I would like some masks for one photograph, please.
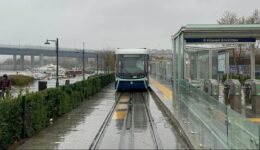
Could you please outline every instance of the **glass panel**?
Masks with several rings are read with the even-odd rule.
[[[259,126],[256,124],[250,122],[245,118],[238,113],[233,110],[228,108],[227,111],[229,121],[228,126],[228,143],[231,148],[236,149],[259,149]]]
[[[156,63],[152,63],[150,67],[150,70],[153,77],[156,77]]]
[[[197,62],[197,52],[192,52],[194,53],[189,53],[190,65],[190,79],[192,80],[196,80],[197,78],[197,64],[196,66]]]
[[[201,148],[213,149],[224,149],[228,148],[237,149],[259,149],[259,125],[249,122],[245,117],[229,108],[212,97],[208,95],[203,91],[193,86],[188,82],[184,80],[178,80],[178,98],[174,104],[174,108],[178,110],[177,117],[185,131],[187,132],[190,139],[192,141],[199,144]]]
[[[179,66],[178,70],[179,68],[178,75],[178,79],[183,79],[184,77],[184,45],[183,34],[181,34],[179,38],[179,54],[178,58],[179,56],[178,60],[179,58],[178,62],[179,64],[178,68]]]
[[[212,54],[212,78],[214,79],[218,79],[218,51],[213,51]]]
[[[167,81],[171,81],[172,77],[172,62],[171,61],[167,61],[166,64],[166,79]]]
[[[198,64],[199,79],[208,79],[209,66],[208,57],[208,51],[203,51],[205,52],[199,52],[198,55],[198,62],[197,66]]]
[[[210,125],[214,132],[215,130],[216,132],[216,134],[221,134],[221,138],[222,136],[223,140],[226,140],[226,134],[225,134],[227,130],[225,124],[225,119],[226,113],[224,105],[220,103],[212,97],[208,96],[206,93],[195,87],[191,85],[189,85],[189,88],[186,88],[186,93],[182,93],[184,94],[186,98],[184,100],[188,102],[186,103],[189,103],[191,109],[198,115],[199,115],[201,120]],[[188,84],[190,83],[186,83],[184,84]]]

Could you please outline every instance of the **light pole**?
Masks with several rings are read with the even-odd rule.
[[[85,54],[84,50],[85,46],[85,42],[83,42],[83,80],[85,80]]]
[[[58,56],[59,52],[58,54],[59,48],[59,43],[58,38],[55,40],[49,40],[47,39],[45,43],[45,44],[49,45],[51,43],[49,42],[54,42],[56,47],[56,87],[60,86],[59,85],[59,73],[58,75],[59,69],[58,65],[59,63],[59,54]]]
[[[99,65],[98,60],[99,62],[98,57],[98,53],[97,51],[96,57],[97,69],[97,76],[98,74],[99,68],[98,70]]]

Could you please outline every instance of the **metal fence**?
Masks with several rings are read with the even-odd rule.
[[[150,72],[152,76],[153,74],[153,76],[162,80],[169,81],[171,81],[172,77],[172,62],[169,60],[163,60],[161,61],[154,61],[150,63]]]

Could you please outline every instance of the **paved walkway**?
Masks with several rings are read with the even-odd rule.
[[[115,91],[113,85],[111,85],[95,96],[90,99],[84,102],[77,108],[55,121],[54,124],[41,131],[41,132],[29,139],[22,145],[17,148],[20,149],[88,149],[91,143],[99,129],[107,114],[111,108],[115,100]]]

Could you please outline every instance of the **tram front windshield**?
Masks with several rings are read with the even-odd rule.
[[[145,74],[145,55],[139,54],[121,54],[123,55],[118,55],[118,68],[117,73],[121,74],[122,75],[130,75]]]

